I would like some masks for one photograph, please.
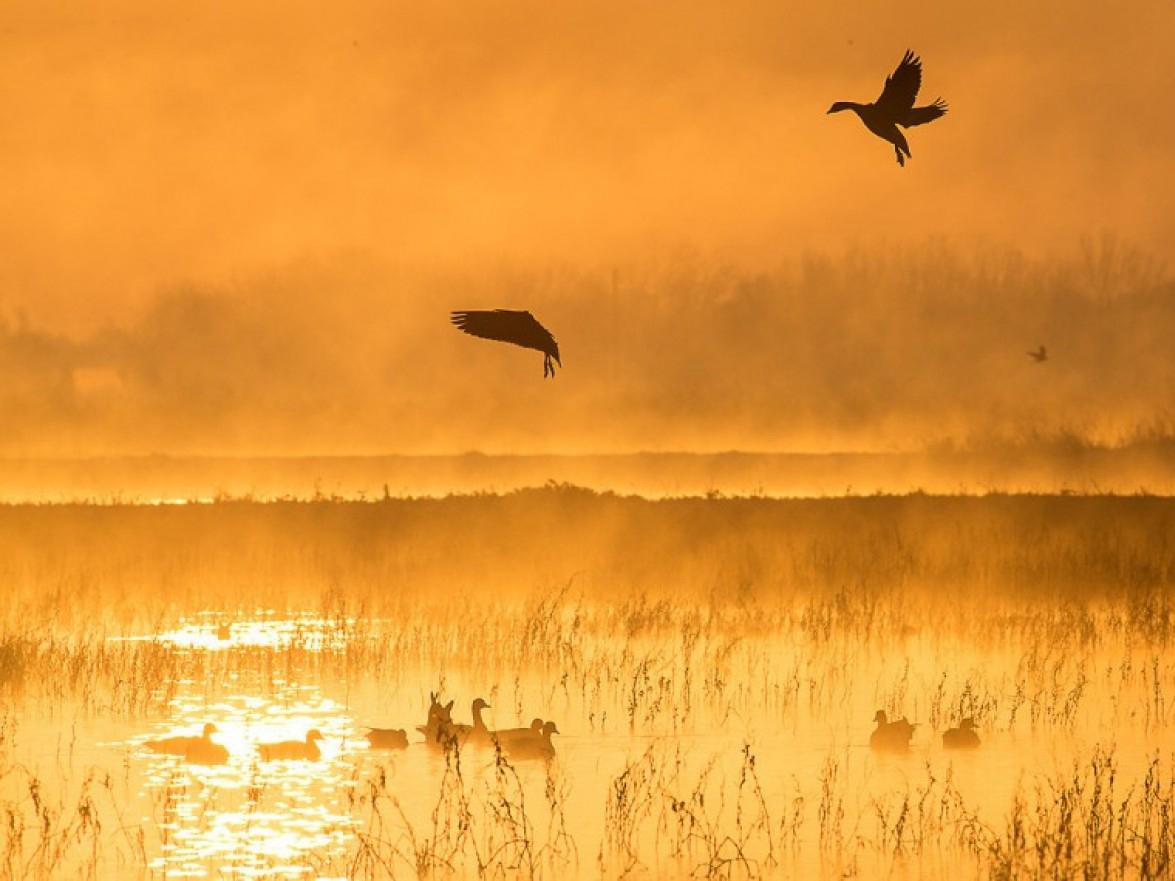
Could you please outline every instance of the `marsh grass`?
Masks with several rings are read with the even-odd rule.
[[[103,722],[130,727],[169,717],[181,692],[213,705],[232,687],[280,698],[291,683],[339,684],[375,695],[366,711],[419,706],[428,690],[489,694],[501,724],[526,724],[536,707],[571,734],[556,761],[542,767],[458,749],[371,762],[346,753],[345,819],[330,828],[345,847],[301,853],[293,862],[309,876],[371,878],[439,876],[559,878],[575,875],[737,878],[939,873],[996,878],[1170,878],[1175,756],[1162,751],[1173,733],[1175,506],[1161,499],[1012,497],[847,499],[838,502],[643,501],[552,488],[536,493],[412,502],[225,504],[179,509],[0,508],[0,570],[8,585],[0,620],[0,870],[3,877],[123,877],[161,872],[160,856],[191,823],[210,825],[228,794],[181,771],[155,788],[144,820],[131,779],[140,757],[126,749],[75,758],[76,729]],[[975,790],[976,766],[939,755],[936,734],[965,714],[976,718],[986,743],[978,762],[1053,743],[1069,768],[1029,760],[990,771],[999,793]],[[895,766],[861,749],[876,707],[920,721],[914,755]],[[256,768],[243,773],[234,810],[260,821],[282,792]],[[279,637],[209,647],[174,635],[211,636],[225,619],[239,636],[261,620]],[[54,758],[31,765],[25,734],[47,725],[60,730]],[[404,768],[422,761],[425,781],[406,789]],[[244,860],[236,868],[278,875],[279,864]]]

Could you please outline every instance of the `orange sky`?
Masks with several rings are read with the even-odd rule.
[[[915,2],[854,4],[571,2],[340,2],[230,5],[113,2],[65,5],[11,0],[0,9],[0,193],[0,316],[27,315],[35,327],[76,339],[142,322],[159,296],[180,288],[232,299],[304,274],[331,286],[341,277],[364,321],[395,323],[397,310],[416,303],[438,311],[484,304],[467,289],[442,292],[403,277],[489,278],[561,267],[607,275],[609,266],[667,266],[684,250],[708,266],[753,274],[811,250],[871,249],[943,239],[965,252],[1010,246],[1032,255],[1074,254],[1082,237],[1109,232],[1147,253],[1162,255],[1175,243],[1175,122],[1165,108],[1175,87],[1169,44],[1175,8],[1168,0],[1134,3]],[[849,116],[824,115],[834,99],[872,100],[907,45],[925,59],[924,99],[945,96],[953,109],[943,121],[910,131],[913,160],[899,170],[890,149]],[[384,268],[356,281],[353,266]]]
[[[104,3],[85,7],[10,0],[0,11],[0,100],[3,104],[0,303],[45,297],[63,307],[99,310],[175,282],[216,283],[307,257],[362,251],[396,259],[528,257],[612,259],[687,244],[745,260],[872,236],[918,240],[933,232],[1037,246],[1071,246],[1079,234],[1113,230],[1152,248],[1171,247],[1175,206],[1175,123],[1163,109],[1175,86],[1169,48],[1175,9],[1170,3],[907,3],[896,21],[893,4],[547,2],[361,2],[272,4],[242,3],[213,12],[210,4]],[[914,160],[904,172],[853,118],[823,115],[835,98],[871,100],[907,45],[924,55],[926,98],[942,94],[954,108],[946,121],[911,132]]]

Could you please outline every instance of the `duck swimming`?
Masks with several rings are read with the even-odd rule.
[[[491,742],[492,736],[481,715],[481,710],[492,708],[485,700],[479,697],[473,701],[471,708],[473,725],[455,724],[450,725],[450,733],[463,743],[468,742],[484,744]]]
[[[846,101],[835,102],[827,112],[831,114],[847,110],[854,111],[870,131],[893,145],[898,164],[904,166],[905,158],[912,156],[907,140],[898,127],[907,128],[932,122],[945,114],[948,109],[948,104],[939,97],[930,105],[914,108],[914,103],[921,85],[922,73],[921,60],[908,49],[897,68],[886,80],[882,93],[875,102],[868,104]]]
[[[288,741],[259,743],[258,748],[262,761],[301,760],[316,761],[321,758],[321,752],[316,742],[324,738],[318,729],[310,729],[307,733],[304,741]]]
[[[374,749],[406,749],[408,745],[406,730],[402,729],[392,729],[368,728],[366,735],[370,747]]]
[[[509,740],[530,736],[537,736],[541,735],[544,722],[541,718],[535,717],[528,728],[524,728],[502,729],[496,730],[491,733],[494,740],[498,741]]]
[[[555,749],[551,739],[551,735],[560,733],[555,722],[548,721],[543,724],[540,732],[536,734],[532,729],[527,729],[528,733],[515,738],[498,739],[501,749],[513,760],[549,760],[555,757]]]
[[[870,736],[870,747],[876,750],[901,751],[908,750],[915,725],[911,723],[905,718],[892,722],[888,722],[886,713],[882,710],[878,710],[874,717],[877,727]]]
[[[979,747],[981,743],[980,739],[975,729],[975,724],[972,717],[963,718],[958,727],[947,730],[943,735],[943,747],[953,749],[966,749]]]
[[[214,723],[206,723],[203,727],[202,735],[196,736],[178,736],[146,741],[144,746],[157,753],[180,756],[185,756],[189,750],[204,743],[211,743],[210,736],[218,731]]]
[[[452,726],[451,713],[454,701],[444,705],[439,702],[438,696],[430,692],[430,704],[426,724],[422,726],[417,726],[417,731],[424,735],[426,743],[434,745],[441,744],[453,736],[450,730]]]
[[[203,765],[216,765],[225,764],[229,758],[229,753],[226,747],[213,741],[208,736],[197,739],[187,747],[184,753],[184,759],[187,763]]]

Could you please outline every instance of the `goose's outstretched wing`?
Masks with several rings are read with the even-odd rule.
[[[898,119],[905,118],[911,111],[921,85],[922,71],[920,59],[908,49],[893,73],[886,80],[884,88],[875,105],[892,117]]]
[[[547,353],[558,351],[555,341],[550,332],[539,323],[529,311],[496,309],[497,310],[453,311],[450,320],[457,328],[471,335],[487,339],[509,343]]]
[[[913,108],[899,123],[904,127],[916,126],[928,123],[943,116],[949,108],[947,103],[941,98],[937,98],[931,105]]]

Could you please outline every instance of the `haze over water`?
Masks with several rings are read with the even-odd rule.
[[[163,6],[131,0],[68,7],[10,0],[0,15],[0,634],[0,879],[786,878],[1169,879],[1175,868],[1175,429],[1175,276],[1175,195],[1171,3],[893,3],[368,2]],[[906,164],[839,102],[872,102],[908,48],[922,57],[921,107],[943,96],[947,114],[912,130]]]

